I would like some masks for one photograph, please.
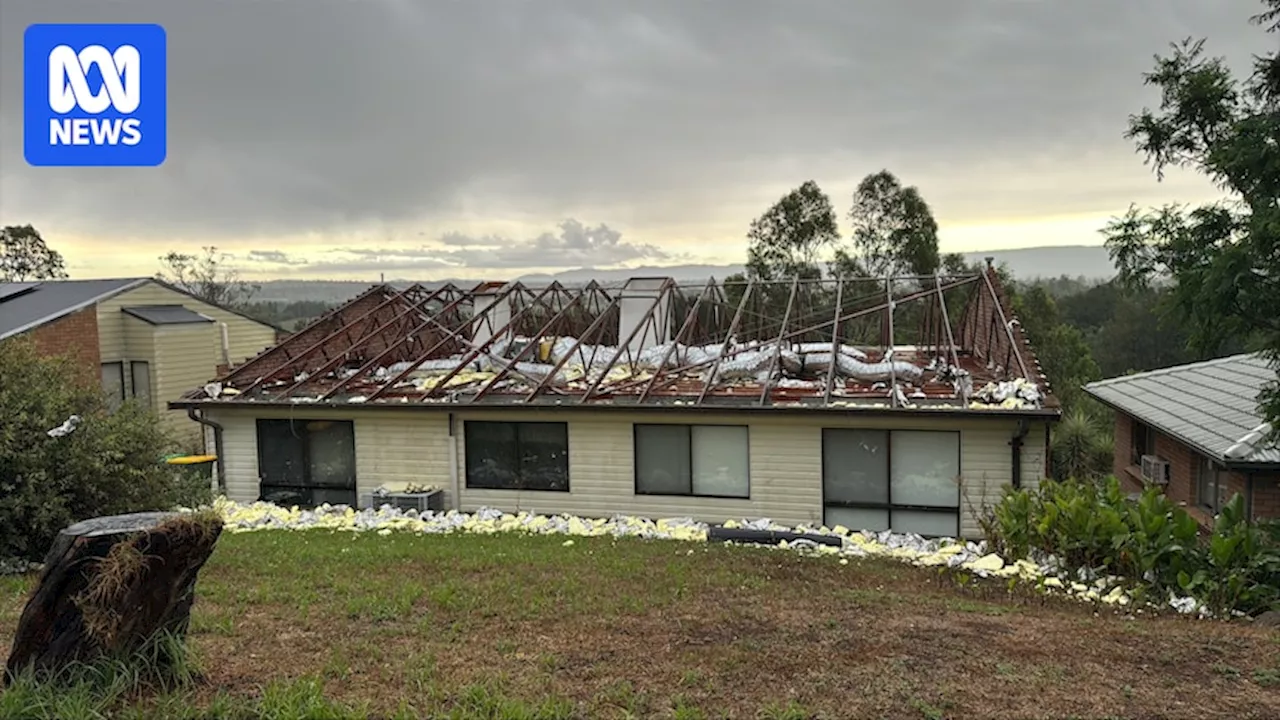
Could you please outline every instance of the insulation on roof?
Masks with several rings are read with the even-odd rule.
[[[668,279],[646,279],[644,288],[620,293],[595,283],[579,288],[486,284],[479,293],[447,285],[435,289],[375,287],[221,379],[216,392],[190,395],[220,402],[291,402],[563,404],[733,405],[827,407],[948,407],[956,409],[1028,410],[1057,409],[1019,326],[1005,317],[1007,302],[992,283],[977,276],[909,282],[898,296],[881,281],[866,278],[815,282],[804,294],[819,306],[794,307],[765,292],[757,296],[714,284],[682,289]],[[883,323],[889,346],[866,344],[840,323],[864,316],[869,327],[881,325],[875,313],[899,313],[911,303],[929,305],[915,315],[910,345],[893,345],[893,320]],[[879,299],[842,288],[868,282],[893,301],[876,306]],[[962,307],[943,307],[946,291],[968,286]]]

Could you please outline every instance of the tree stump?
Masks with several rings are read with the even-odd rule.
[[[34,668],[37,673],[54,672],[76,662],[91,662],[104,656],[126,657],[163,632],[185,637],[198,572],[211,554],[223,527],[220,518],[213,512],[184,513],[149,512],[89,519],[62,529],[45,558],[45,566],[35,590],[22,613],[5,670],[6,684],[25,669]]]

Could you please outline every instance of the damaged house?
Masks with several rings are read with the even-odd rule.
[[[444,509],[494,509],[587,516],[691,517],[714,523],[733,518],[769,518],[777,522],[970,537],[980,534],[977,515],[1009,486],[1033,486],[1044,475],[1049,428],[1061,413],[990,264],[984,271],[962,276],[680,283],[668,278],[634,278],[617,287],[485,283],[474,288],[375,286],[301,331],[171,404],[205,425],[220,488],[231,500],[303,505],[366,503],[374,488],[414,484],[441,488]]]

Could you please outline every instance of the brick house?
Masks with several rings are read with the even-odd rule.
[[[201,428],[183,413],[169,411],[165,403],[229,365],[242,362],[278,341],[284,333],[275,327],[203,300],[154,278],[106,279],[0,283],[0,341],[21,335],[31,339],[41,354],[73,357],[88,378],[100,378],[112,404],[132,398],[151,406],[179,439],[195,442],[201,439]]]
[[[1236,494],[1244,495],[1247,515],[1254,519],[1280,519],[1280,447],[1266,440],[1270,427],[1263,423],[1257,409],[1257,397],[1265,384],[1276,379],[1276,371],[1259,354],[1244,354],[1104,380],[1084,386],[1088,394],[1115,410],[1115,438],[1114,473],[1128,490],[1135,491],[1150,483],[1162,485],[1167,496],[1183,505],[1203,524],[1208,525],[1221,506]]]

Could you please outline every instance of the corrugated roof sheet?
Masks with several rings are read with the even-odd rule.
[[[122,312],[128,314],[152,325],[171,325],[201,323],[211,323],[214,319],[179,305],[157,305],[155,306],[134,306],[122,308]]]
[[[1099,381],[1085,386],[1086,391],[1100,400],[1221,460],[1225,460],[1226,450],[1247,437],[1262,424],[1257,398],[1265,383],[1277,379],[1277,372],[1259,353],[1239,355]],[[1238,463],[1280,463],[1280,447],[1260,440],[1252,443],[1252,450],[1230,459]]]
[[[146,281],[139,278],[91,280],[66,280],[42,282],[31,288],[28,283],[5,284],[7,297],[0,299],[0,339],[25,332]]]

